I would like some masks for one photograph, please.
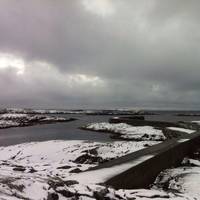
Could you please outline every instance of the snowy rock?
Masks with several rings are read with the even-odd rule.
[[[52,116],[42,115],[37,115],[19,114],[14,114],[8,113],[6,114],[1,114],[0,117],[0,128],[18,127],[19,126],[28,126],[38,124],[48,123],[59,122],[63,122],[75,120],[76,119],[71,118],[69,119],[61,117]]]
[[[154,127],[148,126],[133,126],[123,123],[115,124],[103,122],[104,123],[93,123],[89,124],[82,128],[89,130],[112,133],[118,135],[119,138],[132,140],[141,141],[162,141],[166,139],[166,138],[161,130],[155,129]]]

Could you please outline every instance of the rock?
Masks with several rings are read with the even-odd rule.
[[[81,152],[83,153],[86,153],[91,154],[97,156],[98,155],[97,148],[94,148],[92,149],[87,150]]]
[[[69,181],[64,181],[64,184],[68,186],[74,185],[80,183],[78,181],[72,180],[67,180]]]
[[[64,189],[61,190],[57,190],[57,192],[61,194],[65,197],[72,197],[76,195],[68,190]]]
[[[71,169],[70,173],[78,173],[83,172],[78,168],[76,168],[72,170]]]
[[[48,193],[47,200],[58,200],[59,198],[58,194],[56,193]]]
[[[23,167],[16,167],[12,169],[15,171],[19,171],[23,172],[27,169]]]
[[[33,168],[32,167],[29,171],[29,173],[34,173],[38,171]]]
[[[109,193],[108,189],[106,188],[104,189],[103,189],[99,191],[94,191],[93,195],[96,200],[106,200],[111,198],[107,198],[105,197],[107,193]]]
[[[101,157],[95,156],[87,153],[85,154],[84,154],[77,158],[76,159],[74,162],[77,163],[86,164],[101,163],[103,162],[103,159]]]
[[[63,181],[57,181],[49,180],[48,183],[52,189],[53,188],[55,191],[57,187],[64,187],[65,185]]]
[[[70,169],[72,167],[70,166],[67,165],[63,166],[57,167],[57,169]]]

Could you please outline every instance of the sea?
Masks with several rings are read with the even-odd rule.
[[[42,141],[55,140],[67,140],[65,141],[74,140],[80,140],[100,142],[109,142],[113,140],[109,136],[109,134],[103,134],[99,132],[93,132],[79,129],[81,127],[89,123],[100,122],[108,122],[109,118],[115,116],[101,115],[96,115],[74,114],[63,114],[59,115],[54,113],[54,116],[60,116],[68,118],[75,118],[79,120],[69,122],[49,124],[45,124],[25,127],[20,127],[4,129],[0,129],[0,146],[6,146],[18,144],[22,143]],[[176,121],[200,121],[200,116],[177,116],[177,114],[185,113],[192,114],[200,114],[200,112],[196,111],[154,111],[155,115],[146,115],[145,118],[146,120],[157,121],[178,122]]]

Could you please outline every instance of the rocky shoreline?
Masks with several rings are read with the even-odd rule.
[[[88,124],[82,127],[79,128],[81,129],[91,131],[95,131],[110,134],[110,138],[115,139],[117,139],[129,141],[139,141],[150,140],[163,141],[167,139],[177,138],[186,134],[188,134],[188,132],[199,129],[199,125],[197,123],[191,122],[179,122],[175,123],[175,122],[152,121],[147,121],[144,116],[134,116],[126,117],[128,116],[124,117],[117,117],[111,118],[110,117],[109,122],[98,123],[94,123]],[[136,134],[134,135],[130,135],[127,137],[127,132],[135,133],[133,132],[138,133],[139,131],[139,138]],[[149,135],[150,130],[152,131],[151,135]],[[123,136],[126,135],[126,137]],[[131,128],[134,127],[136,128]]]
[[[43,115],[22,114],[12,114],[8,113],[10,114],[1,114],[0,117],[0,129],[10,128],[15,127],[19,127],[32,126],[42,124],[48,124],[60,122],[68,122],[76,120],[75,118],[66,118],[53,116]]]

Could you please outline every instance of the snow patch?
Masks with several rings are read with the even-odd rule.
[[[183,132],[189,134],[191,134],[195,132],[195,130],[188,129],[176,127],[167,127],[167,129],[175,131]]]

